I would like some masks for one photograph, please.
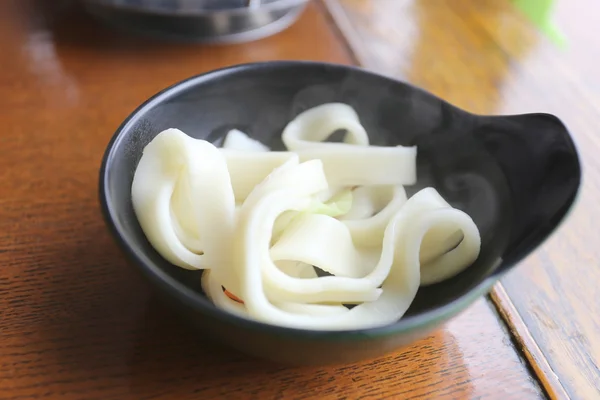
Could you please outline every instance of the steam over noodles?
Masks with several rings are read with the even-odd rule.
[[[416,147],[371,147],[368,135],[354,110],[346,104],[332,103],[313,108],[300,114],[285,127],[281,138],[288,151],[275,152],[237,130],[229,132],[221,149],[204,140],[193,139],[177,129],[168,129],[158,134],[145,148],[133,179],[132,200],[139,223],[152,246],[170,263],[185,269],[203,270],[202,283],[205,292],[216,306],[236,315],[270,324],[302,329],[329,330],[359,329],[387,325],[401,318],[410,306],[420,286],[436,283],[455,276],[474,262],[480,252],[480,237],[477,227],[467,214],[450,206],[433,188],[425,188],[408,199],[403,186],[416,183]],[[346,130],[342,143],[325,142],[332,132]]]

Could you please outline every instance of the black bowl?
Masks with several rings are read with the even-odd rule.
[[[407,84],[353,67],[309,62],[268,62],[230,67],[194,77],[170,87],[151,98],[131,114],[117,131],[107,148],[100,172],[100,199],[106,222],[120,246],[163,297],[191,323],[210,336],[247,353],[281,362],[299,364],[324,364],[350,362],[382,355],[420,338],[463,310],[488,291],[502,275],[541,244],[559,225],[573,205],[580,185],[581,167],[574,143],[563,123],[551,114],[533,114],[506,116],[478,116],[461,110],[427,92]],[[175,127],[194,137],[218,143],[229,129],[238,128],[274,148],[282,147],[280,136],[283,127],[297,114],[311,107],[328,102],[345,102],[356,109],[374,145],[418,145],[418,185],[410,191],[432,185],[454,206],[467,212],[479,227],[482,237],[481,253],[476,263],[459,275],[441,283],[421,288],[405,317],[394,324],[381,328],[336,332],[289,329],[246,320],[217,309],[204,295],[200,286],[201,272],[183,270],[168,263],[148,243],[136,219],[130,196],[133,175],[145,145],[163,129]]]

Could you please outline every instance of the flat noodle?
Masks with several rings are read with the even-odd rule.
[[[359,220],[369,218],[373,216],[383,209],[392,199],[394,192],[394,186],[371,185],[369,186],[355,187],[353,191],[353,202],[351,207],[347,213],[340,217],[341,220]],[[400,190],[404,191],[403,187],[399,185]]]
[[[299,296],[304,295],[307,300],[314,303],[334,301],[364,301],[363,298],[371,298],[380,291],[377,288],[385,278],[385,271],[380,272],[375,278],[374,282],[355,282],[351,279],[340,277],[326,277],[315,279],[297,279],[287,276],[275,266],[269,255],[272,227],[280,214],[288,210],[301,211],[311,206],[311,196],[327,187],[321,164],[317,159],[296,165],[289,164],[274,171],[265,182],[258,186],[245,201],[238,216],[234,254],[238,257],[233,262],[239,276],[246,276],[242,281],[251,286],[250,293],[254,293],[253,287],[262,288],[251,277],[251,271],[263,271],[263,278],[267,280],[273,275],[287,281],[285,285],[275,284],[273,289],[287,289],[288,284],[300,287],[295,293]],[[250,255],[263,250],[267,251],[266,255],[262,255],[259,263]],[[340,289],[338,281],[344,281],[348,287]],[[242,297],[246,300],[247,295],[242,292]]]
[[[467,214],[450,206],[433,188],[423,189],[408,199],[403,186],[416,181],[416,148],[369,146],[369,138],[356,113],[349,105],[331,102],[301,113],[285,127],[282,138],[289,151],[272,153],[268,147],[237,130],[229,131],[222,150],[203,140],[196,140],[175,129],[163,131],[146,147],[135,173],[132,186],[132,203],[141,227],[152,246],[169,262],[185,269],[203,269],[202,286],[208,298],[218,307],[237,316],[272,324],[301,329],[328,330],[362,329],[390,324],[401,318],[410,306],[420,286],[434,284],[457,275],[477,259],[481,244],[478,228]],[[324,142],[334,131],[347,131],[342,143]],[[327,274],[319,277],[315,267]]]
[[[269,147],[256,140],[251,138],[244,133],[236,129],[232,129],[234,130],[229,131],[225,138],[222,148],[228,150],[242,151],[253,152],[267,152],[270,150]]]
[[[356,242],[347,227],[341,221],[326,215],[308,213],[299,217],[292,225],[287,228],[281,237],[270,249],[270,258],[275,262],[283,260],[296,260],[306,264],[313,265],[332,275],[354,278],[361,278],[367,276],[375,266],[379,255],[376,251],[360,251],[355,248]]]
[[[132,186],[132,202],[135,213],[141,227],[152,246],[170,263],[185,269],[198,269],[213,268],[214,273],[220,280],[237,291],[240,285],[231,270],[230,240],[235,226],[235,202],[226,163],[221,152],[208,142],[194,139],[176,129],[169,129],[160,133],[145,148],[134,175]],[[177,222],[187,220],[192,222],[184,228]],[[179,185],[185,186],[185,191],[176,192]]]
[[[328,150],[317,149],[304,152],[245,152],[230,150],[222,150],[226,160],[237,201],[243,201],[254,187],[267,177],[272,170],[286,161],[297,156],[301,161],[318,160],[322,162],[327,180],[332,189],[328,189],[326,196],[332,196],[343,187],[350,187],[368,185],[410,185],[416,182],[416,149],[404,147],[380,147],[382,148],[350,146],[346,149]],[[252,164],[252,168],[247,167]]]
[[[227,247],[223,244],[231,235],[234,228],[234,198],[226,163],[221,153],[210,143],[193,139],[176,129],[169,129],[159,134],[145,149],[135,172],[132,185],[132,204],[138,220],[148,239],[155,249],[172,264],[188,269],[201,269],[217,265],[221,260],[221,254]],[[189,242],[196,242],[192,249],[185,246],[177,233],[190,236]],[[190,221],[182,226],[185,220]]]
[[[369,197],[362,197],[362,202],[358,207],[377,211],[374,215],[361,219],[347,218],[351,215],[352,209],[347,215],[343,222],[350,232],[354,240],[365,246],[372,247],[382,243],[385,230],[393,216],[403,207],[407,200],[406,192],[402,186],[374,186],[376,187],[360,188],[356,190],[353,205],[357,202],[361,201],[361,193]],[[361,192],[360,189],[366,189]]]
[[[226,150],[222,152],[225,159],[234,193],[235,199],[238,203],[243,202],[254,188],[269,176],[271,172],[278,167],[291,160],[298,160],[297,154],[286,152],[245,152],[230,150]]]
[[[428,285],[441,282],[450,278],[461,272],[473,263],[479,255],[481,241],[478,229],[470,217],[465,213],[459,210],[453,209],[457,217],[449,222],[444,228],[446,238],[451,240],[449,241],[440,240],[427,243],[424,239],[422,243],[421,258],[424,251],[428,251],[432,253],[443,254],[438,257],[430,257],[421,269],[421,285]],[[450,252],[442,253],[456,242],[455,238],[457,231],[462,239],[456,248]],[[447,234],[452,231],[452,235]]]
[[[416,147],[405,147],[401,146],[391,147],[369,146],[368,135],[360,123],[358,116],[350,106],[338,103],[331,103],[315,107],[300,114],[285,127],[281,138],[288,149],[299,154],[301,161],[316,159],[322,160],[329,184],[333,186],[387,185],[413,185],[416,181]],[[332,133],[344,129],[346,133],[343,143],[336,143],[324,142]]]
[[[287,275],[305,279],[313,278],[317,278],[318,276],[313,266],[309,264],[297,261],[289,261],[283,260],[281,261],[275,261],[276,266],[283,272]]]
[[[339,103],[328,103],[310,109],[300,114],[285,127],[282,136],[282,140],[289,151],[297,151],[320,148],[324,145],[330,148],[340,147],[340,143],[319,143],[325,141],[330,135],[336,131],[343,130],[347,132],[344,138],[344,143],[353,145],[364,146],[369,146],[369,139],[367,133],[364,128],[360,123],[359,118],[353,108],[345,104]]]
[[[239,274],[245,274],[245,286],[241,289],[249,316],[264,322],[299,328],[332,330],[379,326],[388,324],[400,318],[408,308],[417,291],[420,281],[419,249],[422,239],[433,226],[440,223],[451,223],[468,231],[469,217],[460,211],[447,207],[434,190],[426,189],[413,196],[391,221],[385,236],[380,261],[369,277],[357,279],[333,277],[299,280],[293,285],[294,278],[287,276],[283,279],[275,274],[269,254],[269,238],[256,233],[260,222],[270,223],[275,220],[277,213],[282,212],[299,200],[290,193],[278,193],[278,197],[265,193],[257,194],[264,201],[241,212],[236,242],[236,254],[245,256],[235,261]],[[365,290],[375,288],[383,282],[382,294],[377,300],[361,304],[341,316],[320,317],[315,315],[296,316],[274,306],[264,294],[272,286],[301,294],[304,282],[305,289],[319,289],[323,291],[338,291]],[[464,241],[456,248],[444,256],[447,262],[457,265],[468,265],[479,255],[472,243],[478,241],[478,236],[468,242]],[[307,237],[298,237],[296,246],[305,247]],[[315,230],[312,240],[323,240],[318,235],[321,230]],[[338,254],[344,250],[336,247],[329,250]],[[330,287],[325,287],[327,283],[333,283]],[[384,279],[378,279],[382,274]]]
[[[326,317],[348,313],[349,309],[341,305],[308,304],[297,303],[289,302],[274,303],[279,309],[290,314],[311,315]]]
[[[379,147],[373,146],[365,147],[340,144],[341,148],[322,149],[318,148],[301,151],[297,151],[301,161],[317,159],[322,161],[327,178],[332,186],[394,185],[412,185],[416,183],[416,162],[417,152],[415,147]],[[323,146],[330,143],[322,143]]]
[[[416,147],[389,147],[369,146],[368,137],[353,109],[345,104],[333,103],[319,106],[300,114],[285,127],[282,139],[290,152],[267,152],[244,134],[236,130],[229,131],[225,141],[226,146],[221,150],[225,155],[237,203],[242,202],[254,187],[267,177],[272,170],[291,158],[295,152],[302,161],[317,159],[322,161],[330,188],[319,195],[324,199],[337,193],[340,188],[367,185],[410,185],[416,183]],[[336,130],[346,130],[345,143],[321,142]]]

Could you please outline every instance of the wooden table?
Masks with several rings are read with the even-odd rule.
[[[386,399],[471,399],[600,398],[600,302],[599,298],[600,196],[600,76],[597,72],[600,49],[598,35],[592,36],[600,21],[600,8],[594,0],[559,1],[559,21],[571,45],[563,52],[547,41],[504,0],[314,0],[298,23],[280,35],[246,45],[216,47],[166,44],[117,34],[95,23],[70,1],[6,0],[0,3],[0,128],[0,399],[220,399]],[[483,113],[551,112],[561,116],[576,136],[586,168],[585,185],[577,209],[560,231],[497,286],[490,299],[483,299],[430,337],[387,357],[354,365],[325,368],[288,368],[258,361],[211,343],[202,342],[151,295],[148,288],[128,265],[110,237],[100,216],[96,191],[98,167],[106,144],[120,122],[143,100],[168,85],[199,72],[237,63],[272,59],[305,59],[354,64],[414,82],[466,109]]]

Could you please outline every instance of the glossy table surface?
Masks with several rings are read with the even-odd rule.
[[[297,23],[281,34],[249,44],[217,47],[157,42],[118,33],[94,22],[72,1],[8,0],[0,2],[0,64],[3,72],[0,81],[0,287],[0,399],[167,399],[232,398],[249,399],[368,398],[471,399],[598,398],[600,394],[600,304],[595,295],[600,278],[597,229],[600,180],[597,157],[600,143],[595,131],[600,124],[600,82],[592,65],[600,49],[587,34],[600,16],[590,0],[559,3],[561,21],[573,45],[563,52],[541,37],[509,4],[494,0],[442,0],[435,2],[412,0],[314,0]],[[277,59],[309,59],[350,64],[354,63],[416,83],[471,111],[486,113],[552,112],[564,119],[576,136],[585,163],[586,181],[577,210],[557,234],[498,285],[490,299],[483,299],[431,336],[387,357],[358,364],[326,368],[286,367],[258,361],[199,338],[155,299],[137,273],[127,264],[103,225],[97,201],[97,173],[104,148],[117,126],[141,102],[164,87],[195,74],[236,63]],[[574,10],[587,4],[588,14]]]

